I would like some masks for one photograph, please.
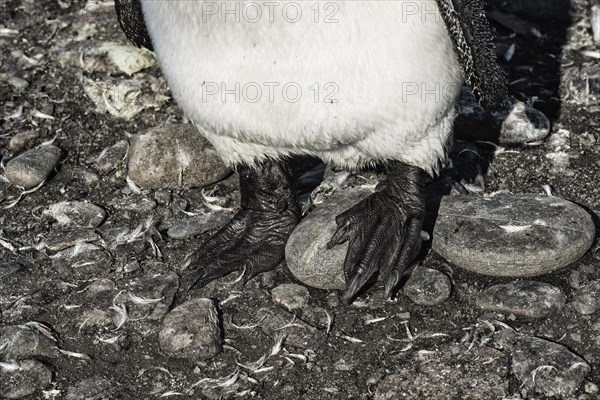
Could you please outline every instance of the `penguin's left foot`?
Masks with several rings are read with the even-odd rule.
[[[367,283],[378,274],[379,278],[385,282],[386,298],[390,299],[394,293],[403,274],[410,266],[420,251],[421,239],[421,230],[425,213],[425,203],[423,189],[426,173],[418,168],[395,161],[386,166],[387,179],[378,185],[377,191],[337,217],[337,229],[328,244],[329,248],[348,241],[349,244],[344,264],[344,270],[346,278],[346,299],[350,303]]]
[[[300,219],[300,212],[291,174],[284,162],[265,162],[261,165],[239,167],[238,171],[240,178],[241,208],[230,221],[205,242],[199,250],[191,255],[186,262],[193,270],[187,285],[188,290],[197,285],[204,285],[213,280],[237,270],[242,272],[242,278],[245,282],[259,273],[274,269],[285,259],[285,243]]]

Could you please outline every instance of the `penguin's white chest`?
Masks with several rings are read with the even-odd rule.
[[[186,114],[217,148],[223,158],[231,163],[256,161],[262,158],[298,153],[313,154],[340,165],[353,167],[379,159],[396,159],[431,171],[444,152],[454,114],[454,103],[462,82],[461,72],[443,22],[434,1],[298,1],[188,1],[142,0],[145,19],[157,55],[175,98]]]

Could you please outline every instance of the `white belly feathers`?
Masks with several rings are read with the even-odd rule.
[[[164,74],[178,104],[228,163],[252,163],[268,157],[275,158],[291,154],[311,154],[342,167],[354,168],[378,160],[399,160],[432,172],[444,155],[451,131],[456,97],[462,84],[462,75],[447,32],[433,0],[419,2],[398,0],[318,1],[275,1],[142,0],[145,21]]]

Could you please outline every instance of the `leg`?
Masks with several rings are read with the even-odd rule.
[[[425,211],[424,198],[422,191],[426,174],[423,170],[395,161],[386,164],[387,180],[379,184],[376,192],[335,218],[338,228],[327,246],[331,247],[349,240],[349,245],[344,264],[347,285],[346,298],[350,302],[365,284],[377,273],[385,283],[386,297],[391,298],[405,270],[410,266],[420,249],[420,234]]]
[[[199,250],[190,256],[188,263],[195,269],[189,282],[188,289],[197,284],[205,284],[236,270],[242,271],[244,282],[259,273],[273,269],[284,260],[284,248],[290,234],[299,221],[300,213],[296,198],[292,177],[283,162],[265,162],[254,167],[242,166],[238,168],[240,180],[241,208],[230,221],[205,242]]]

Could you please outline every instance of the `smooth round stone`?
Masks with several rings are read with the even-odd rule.
[[[26,151],[8,162],[5,168],[5,177],[13,184],[28,189],[35,187],[42,183],[57,166],[62,154],[58,147],[51,145],[46,145],[38,148]]]
[[[533,281],[518,281],[505,284],[495,285],[487,288],[477,297],[477,305],[485,310],[506,314],[512,314],[519,317],[538,318],[545,318],[564,306],[566,301],[566,297],[559,288],[549,284]]]
[[[226,223],[231,216],[230,214],[220,211],[215,211],[208,213],[190,217],[176,222],[168,229],[167,234],[171,239],[184,239],[201,234],[220,227]]]
[[[499,142],[503,144],[521,144],[538,141],[542,140],[550,134],[551,126],[549,119],[540,111],[521,102],[515,102],[508,110],[494,115],[499,124],[500,128]]]
[[[513,373],[520,382],[520,387],[530,391],[536,392],[548,397],[564,399],[569,398],[584,384],[586,378],[591,371],[590,365],[582,358],[561,344],[535,337],[519,334],[507,329],[495,333],[493,339],[494,347],[499,346],[511,355],[511,368]]]
[[[42,362],[32,360],[17,361],[18,369],[12,370],[0,369],[0,397],[11,399],[20,399],[33,394],[38,390],[46,388],[51,384],[52,378],[52,372]]]
[[[309,292],[307,288],[303,286],[295,284],[282,284],[273,289],[271,293],[274,301],[289,310],[299,309],[308,304],[309,298]]]
[[[104,221],[107,216],[106,210],[92,203],[76,201],[66,201],[50,205],[47,209],[42,212],[42,216],[56,220],[58,224],[70,227],[79,227],[96,228]]]
[[[578,205],[555,197],[531,194],[499,195],[489,198],[485,198],[463,195],[447,196],[442,199],[434,231],[432,248],[451,263],[473,272],[496,276],[528,277],[541,275],[569,265],[584,255],[593,243],[595,236],[595,226],[590,215]]]
[[[426,267],[418,266],[413,272],[403,288],[403,293],[408,296],[413,303],[426,306],[439,305],[449,299],[452,291],[452,284],[450,279],[447,275],[440,271]]]
[[[218,156],[216,151],[192,124],[178,124],[176,125],[165,125],[151,129],[133,139],[129,152],[129,176],[138,185],[143,188],[156,189],[174,189],[184,187],[201,187],[221,180],[232,172],[224,164]]]
[[[343,266],[348,246],[347,243],[335,246],[331,249],[327,249],[327,244],[337,228],[335,220],[336,216],[345,211],[373,192],[372,190],[361,188],[340,190],[335,193],[321,205],[309,214],[295,229],[289,239],[285,248],[287,266],[296,279],[309,286],[321,289],[345,289],[346,285]]]
[[[196,299],[187,302],[173,309],[164,319],[159,334],[159,343],[163,352],[172,357],[196,360],[206,360],[218,354],[221,350],[221,334],[216,307],[210,299]]]

